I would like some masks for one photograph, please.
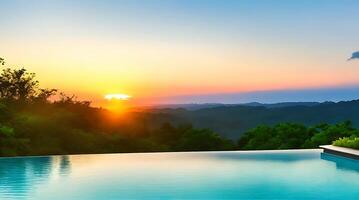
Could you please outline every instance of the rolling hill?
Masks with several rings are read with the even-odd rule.
[[[197,109],[193,109],[193,105],[190,109],[175,107],[177,108],[158,108],[151,111],[151,120],[155,120],[158,122],[169,122],[174,124],[191,123],[198,128],[208,128],[213,130],[225,137],[233,139],[237,139],[247,130],[262,124],[270,125],[282,122],[293,122],[302,123],[306,125],[312,125],[320,123],[335,123],[347,120],[352,121],[355,127],[359,127],[359,100],[352,100],[354,101],[330,102],[319,103],[311,102],[295,102],[271,104],[263,104],[255,103],[245,104],[227,105],[219,104],[215,106],[212,104],[208,107]]]

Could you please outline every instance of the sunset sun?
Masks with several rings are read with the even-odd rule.
[[[108,94],[104,96],[105,99],[110,100],[127,100],[131,98],[132,97],[126,94]]]
[[[115,113],[120,114],[126,113],[131,106],[130,107],[131,103],[129,100],[132,98],[130,95],[121,93],[113,93],[109,94],[106,94],[104,97],[105,100],[107,100],[107,103],[104,104],[104,108],[105,107]]]

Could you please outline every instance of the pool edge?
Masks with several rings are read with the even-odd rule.
[[[351,149],[352,148],[339,147],[331,145],[323,145],[319,147],[324,150],[323,151],[324,153],[333,154],[335,155],[349,158],[359,160],[359,150]]]
[[[183,153],[216,153],[221,152],[225,153],[226,152],[231,153],[229,152],[246,153],[267,153],[284,152],[313,151],[320,151],[324,150],[321,148],[311,148],[309,149],[291,149],[271,150],[231,150],[225,151],[227,150],[221,151],[173,151],[153,152],[123,152],[103,153],[98,153],[68,154],[59,154],[39,155],[32,155],[12,156],[6,156],[0,157],[0,159],[15,158],[25,158],[38,157],[67,156],[83,156],[104,155],[115,155],[122,154],[120,155],[127,154],[162,154]]]

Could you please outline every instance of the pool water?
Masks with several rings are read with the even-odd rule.
[[[161,153],[82,155],[36,157],[0,158],[0,199],[71,200],[152,199],[299,199],[332,199],[355,200],[359,199],[359,161],[326,154],[319,150],[294,150],[290,151],[211,152]]]

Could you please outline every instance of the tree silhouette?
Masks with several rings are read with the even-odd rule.
[[[0,76],[0,98],[10,100],[15,100],[24,101],[29,98],[34,97],[39,88],[38,87],[38,82],[35,78],[35,74],[27,72],[27,70],[23,68],[19,69],[13,69],[7,68],[2,71],[2,72]]]
[[[57,90],[55,89],[43,89],[39,88],[39,82],[35,79],[36,77],[35,73],[28,72],[25,68],[15,69],[6,68],[1,71],[0,77],[0,99],[13,101],[16,100],[22,102],[32,100],[39,100],[46,101],[50,97],[56,94]],[[0,58],[0,64],[2,65],[6,64],[3,58]]]

